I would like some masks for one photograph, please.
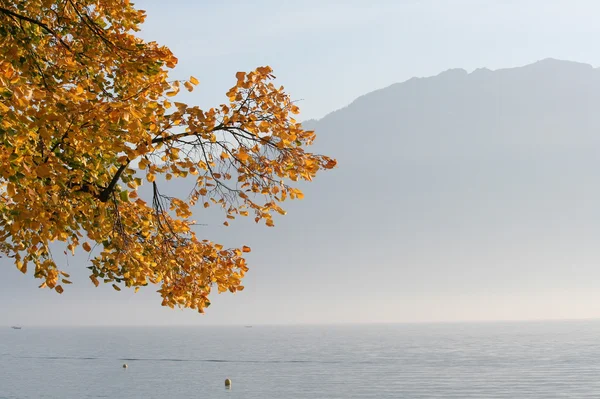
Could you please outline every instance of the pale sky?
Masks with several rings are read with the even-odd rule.
[[[295,99],[303,100],[301,106],[303,119],[319,118],[366,93],[415,76],[430,76],[451,68],[462,68],[469,71],[483,67],[494,69],[525,65],[549,57],[600,65],[600,53],[594,50],[600,30],[596,17],[600,11],[600,3],[594,0],[331,0],[182,1],[137,0],[136,5],[149,13],[142,36],[168,45],[180,60],[177,72],[182,78],[192,74],[201,80],[199,91],[193,94],[194,100],[208,107],[223,101],[225,90],[235,83],[235,72],[266,64],[273,67],[279,83],[285,86]]]
[[[228,229],[208,226],[206,236],[229,246],[252,245],[245,291],[237,295],[214,295],[207,315],[161,308],[159,296],[149,288],[137,294],[113,291],[109,286],[96,289],[85,277],[86,258],[69,259],[69,269],[80,276],[62,295],[36,288],[40,281],[22,275],[5,259],[0,259],[5,274],[0,283],[0,325],[57,325],[267,324],[591,318],[600,317],[599,275],[596,271],[600,253],[592,251],[599,229],[585,217],[600,215],[592,206],[581,220],[588,235],[575,238],[567,244],[550,235],[544,225],[494,230],[478,241],[476,255],[489,249],[487,264],[472,264],[467,243],[459,240],[448,224],[434,233],[417,230],[391,234],[394,228],[383,221],[372,233],[379,244],[360,248],[361,240],[340,236],[335,217],[313,217],[329,197],[328,184],[336,181],[323,175],[323,183],[311,191],[307,199],[288,207],[290,217],[280,218],[275,229],[238,222]],[[437,0],[344,1],[318,0],[284,1],[171,1],[137,0],[136,5],[149,13],[142,37],[168,45],[179,59],[175,77],[197,76],[201,86],[185,100],[207,107],[224,102],[227,89],[235,82],[235,72],[263,65],[273,66],[277,79],[300,103],[303,119],[321,118],[365,94],[414,77],[432,76],[454,67],[470,71],[483,67],[494,69],[522,66],[548,57],[600,65],[598,46],[600,5],[596,0]],[[494,252],[489,240],[498,240],[510,247],[513,234],[553,243],[555,263],[532,253],[530,242],[523,241],[508,255]],[[508,261],[539,260],[540,265],[519,272],[519,266],[505,268]],[[370,204],[360,204],[349,217],[368,220]],[[353,250],[344,250],[343,243],[331,248],[327,239],[316,239],[317,233],[324,238],[331,231],[331,241],[346,240]],[[438,218],[452,224],[451,217],[439,213]],[[457,265],[462,263],[474,268],[467,272]],[[400,265],[398,259],[411,259]]]

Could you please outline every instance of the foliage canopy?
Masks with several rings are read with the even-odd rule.
[[[23,273],[33,268],[35,277],[43,280],[41,285],[62,293],[69,277],[54,261],[49,244],[54,241],[63,242],[67,251],[92,251],[90,280],[97,286],[100,282],[112,284],[115,289],[158,284],[163,305],[193,308],[201,312],[210,304],[208,296],[214,286],[221,292],[242,290],[241,280],[248,269],[243,254],[251,250],[247,247],[228,249],[196,235],[191,207],[222,206],[228,219],[251,215],[272,227],[272,212],[285,213],[279,204],[287,198],[302,198],[302,193],[290,182],[312,179],[319,170],[334,168],[336,160],[304,151],[316,138],[313,131],[305,131],[293,117],[299,110],[282,88],[274,86],[271,67],[261,67],[249,73],[238,72],[236,84],[227,93],[228,103],[206,110],[174,100],[181,89],[192,91],[199,82],[194,76],[186,80],[169,80],[169,72],[178,62],[169,49],[154,42],[145,42],[136,35],[146,15],[126,0],[0,0],[0,237],[0,252],[11,258]],[[166,178],[193,178],[195,187],[186,199],[162,195],[156,179],[161,174]],[[152,200],[145,201],[137,195],[142,182],[152,185]]]

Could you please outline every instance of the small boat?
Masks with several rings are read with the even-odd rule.
[[[19,330],[23,328],[20,326],[11,326],[12,330],[13,329]]]

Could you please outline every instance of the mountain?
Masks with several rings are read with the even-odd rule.
[[[547,59],[524,67],[498,70],[479,69],[469,73],[461,69],[449,70],[433,77],[411,79],[362,96],[345,108],[332,113],[318,121],[308,121],[305,126],[318,130],[320,144],[333,149],[344,139],[359,140],[371,149],[382,149],[377,140],[385,140],[385,147],[394,151],[396,159],[401,158],[406,160],[481,159],[499,155],[524,156],[533,152],[548,155],[563,151],[567,148],[578,149],[587,140],[597,144],[599,135],[593,133],[597,121],[595,109],[600,98],[600,72],[586,64]]]
[[[564,304],[578,295],[596,295],[600,254],[595,238],[600,232],[600,112],[600,71],[586,64],[548,59],[523,67],[498,70],[479,69],[469,73],[457,68],[432,77],[414,78],[362,96],[349,105],[318,120],[307,121],[304,127],[318,131],[316,149],[338,158],[339,168],[306,188],[318,226],[310,228],[326,245],[325,251],[336,255],[328,257],[324,267],[340,271],[340,279],[363,283],[375,297],[394,298],[400,316],[405,314],[406,299],[440,297],[469,302],[470,308],[490,294],[496,313],[500,307],[506,318],[516,317],[514,298],[558,295],[556,300]],[[307,223],[306,207],[294,214],[298,223]],[[492,317],[481,308],[481,318]],[[506,298],[506,310],[502,306],[499,297]]]

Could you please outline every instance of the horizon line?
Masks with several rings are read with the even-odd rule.
[[[226,324],[222,323],[218,324],[33,324],[29,325],[16,323],[3,325],[4,328],[10,328],[14,326],[33,328],[215,328],[232,327],[236,328],[259,327],[324,327],[347,326],[418,325],[438,325],[461,324],[493,324],[508,323],[512,324],[527,323],[579,322],[586,322],[600,321],[600,317],[591,317],[587,318],[551,318],[529,319],[495,319],[473,320],[442,320],[420,321],[374,321],[360,322],[356,321],[342,322],[331,322],[327,323],[319,322],[295,323],[244,323]]]

